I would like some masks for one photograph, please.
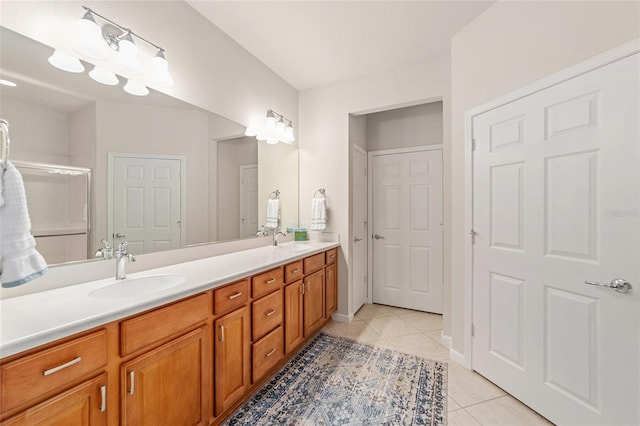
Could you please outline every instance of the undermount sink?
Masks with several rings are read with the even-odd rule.
[[[137,278],[126,278],[95,290],[89,293],[89,297],[96,299],[114,299],[135,297],[157,292],[180,285],[186,281],[186,277],[175,275],[156,275]]]

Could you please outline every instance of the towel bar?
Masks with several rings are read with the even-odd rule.
[[[280,191],[278,190],[276,190],[270,193],[269,199],[279,199]]]
[[[326,198],[326,192],[325,188],[320,188],[314,192],[314,198],[316,198],[317,194],[320,193],[324,197],[322,198]]]

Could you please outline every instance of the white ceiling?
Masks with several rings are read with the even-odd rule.
[[[221,1],[187,0],[189,4],[298,90],[303,90],[337,81],[420,62],[447,51],[452,36],[490,6],[493,1],[308,1]]]

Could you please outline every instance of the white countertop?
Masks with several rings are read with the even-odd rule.
[[[323,242],[308,241],[284,243],[277,247],[270,246],[236,252],[145,271],[126,275],[128,279],[157,275],[181,275],[187,280],[178,286],[140,296],[114,299],[98,299],[88,296],[92,291],[111,284],[123,282],[111,278],[0,300],[0,357],[5,357],[117,320],[232,282],[298,259],[339,246],[338,242]]]

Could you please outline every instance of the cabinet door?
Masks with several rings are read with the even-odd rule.
[[[300,280],[285,287],[285,300],[284,305],[285,317],[284,321],[285,329],[285,354],[289,354],[294,349],[303,341],[304,337],[303,308],[303,281]]]
[[[323,323],[325,316],[325,275],[324,268],[304,278],[304,336],[307,337],[319,328]]]
[[[105,374],[83,383],[69,390],[49,399],[2,423],[6,426],[55,425],[64,426],[94,426],[107,424],[106,401],[106,375]]]
[[[242,397],[250,384],[250,351],[251,347],[250,326],[250,312],[249,307],[245,306],[215,321],[215,387],[215,397],[216,416],[219,415],[239,398]]]
[[[327,319],[331,317],[331,314],[337,310],[337,268],[335,263],[327,266],[325,270],[326,276],[326,295],[325,318]]]
[[[203,389],[204,359],[204,331],[201,327],[122,365],[121,374],[122,425],[192,425],[205,424],[209,417],[203,414],[203,398],[205,389]]]

